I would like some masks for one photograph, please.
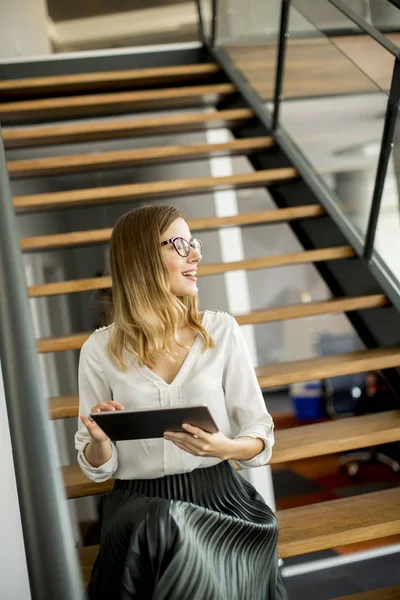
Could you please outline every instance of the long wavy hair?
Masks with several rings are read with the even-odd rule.
[[[198,318],[198,302],[197,295],[188,297],[177,297],[170,290],[168,270],[161,251],[160,237],[176,219],[182,217],[180,210],[173,206],[152,204],[139,207],[123,215],[118,221],[113,230],[110,245],[110,262],[113,296],[113,326],[110,339],[109,350],[112,360],[122,371],[129,370],[129,357],[135,357],[141,366],[153,367],[157,359],[165,356],[178,357],[172,346],[173,342],[181,346],[176,338],[180,328],[187,326],[201,336],[203,343],[203,352],[215,346],[213,340]]]

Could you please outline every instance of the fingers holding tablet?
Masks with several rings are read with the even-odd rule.
[[[84,416],[82,415],[80,418],[82,423],[85,425],[93,441],[97,443],[102,443],[105,441],[110,440],[108,436],[94,420],[90,417]],[[122,404],[110,400],[99,403],[92,407],[91,414],[94,413],[106,412],[115,411],[121,411],[125,409]]]
[[[109,400],[111,401],[105,401],[97,404],[91,409],[91,413],[96,412],[106,412],[114,410],[124,410],[124,406],[121,404],[117,402],[113,401]]]

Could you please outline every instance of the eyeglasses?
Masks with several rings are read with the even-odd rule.
[[[198,252],[201,253],[202,247],[202,242],[197,238],[192,239],[189,243],[186,239],[181,237],[174,237],[170,239],[161,243],[161,246],[163,246],[171,243],[174,247],[176,251],[180,256],[185,257],[189,256],[190,252],[190,247],[191,247]]]

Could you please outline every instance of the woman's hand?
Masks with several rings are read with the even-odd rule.
[[[94,420],[93,421],[90,417],[82,416],[80,418],[82,422],[86,427],[94,443],[99,444],[109,441],[109,438]],[[97,412],[101,412],[117,410],[123,410],[124,408],[120,403],[112,401],[105,401],[100,403],[99,403],[92,407],[91,413]]]
[[[229,439],[221,432],[210,434],[199,428],[186,424],[182,425],[186,433],[172,432],[165,432],[164,439],[169,440],[181,449],[195,456],[210,457],[215,457],[224,460],[231,458],[231,456],[234,440]]]

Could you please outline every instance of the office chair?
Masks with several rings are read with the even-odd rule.
[[[355,415],[359,416],[399,408],[398,401],[379,373],[374,372],[334,377],[323,380],[322,385],[324,391],[326,412],[332,419],[343,418]],[[339,457],[339,465],[341,470],[345,470],[351,478],[358,479],[360,475],[360,464],[371,464],[376,462],[387,465],[395,472],[400,474],[400,451],[399,444],[393,443],[344,453]],[[317,349],[321,355],[326,355],[356,351],[362,349],[362,345],[356,336],[351,334],[334,335],[329,333],[321,333],[317,339]]]

